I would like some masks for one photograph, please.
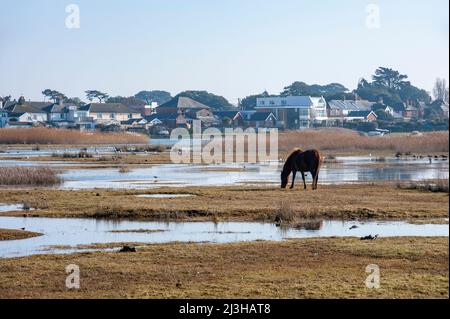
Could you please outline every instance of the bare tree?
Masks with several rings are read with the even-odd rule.
[[[448,103],[449,101],[449,89],[447,86],[447,82],[445,78],[437,78],[433,89],[433,95],[435,99],[436,100],[440,100],[444,101]]]

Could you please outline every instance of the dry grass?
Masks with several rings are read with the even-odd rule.
[[[10,259],[0,259],[0,298],[297,298],[448,298],[449,279],[448,274],[448,238],[382,238],[376,241],[368,242],[350,238],[325,238],[321,239],[292,240],[281,242],[258,242],[221,245],[205,244],[170,244],[139,247],[136,253],[128,254],[113,252],[83,253],[71,255],[44,255]],[[76,264],[81,268],[80,290],[68,290],[65,285],[66,276],[65,267],[70,264]],[[365,270],[370,263],[380,265],[381,289],[368,289],[364,283],[368,275]]]
[[[89,144],[93,145],[106,144],[143,144],[148,143],[149,139],[148,137],[144,135],[125,133],[103,133],[97,132],[91,133],[65,129],[35,128],[20,129],[16,128],[2,128],[0,131],[0,144],[59,144],[82,145]]]
[[[58,172],[51,168],[47,167],[0,167],[0,185],[7,186],[51,186],[59,184],[63,181],[57,174]]]
[[[279,145],[280,151],[288,151],[296,147],[304,149],[318,149],[322,151],[347,152],[357,152],[361,151],[380,152],[420,153],[449,152],[449,132],[439,132],[425,133],[419,136],[399,135],[390,135],[379,137],[373,137],[361,136],[356,132],[351,130],[334,128],[332,129],[309,130],[303,131],[292,131],[284,133],[280,133],[279,140]]]
[[[42,236],[42,234],[23,230],[7,229],[0,229],[0,241],[13,240],[25,239],[28,238]]]
[[[122,174],[131,172],[131,169],[129,167],[125,166],[121,166],[118,171],[119,173],[123,173]]]
[[[185,189],[176,187],[147,190],[82,190],[76,191],[52,189],[0,189],[0,197],[4,203],[19,203],[28,202],[30,206],[37,209],[26,214],[30,216],[55,217],[77,217],[122,218],[156,220],[182,220],[205,221],[223,220],[246,221],[263,221],[274,222],[280,211],[280,202],[289,203],[290,209],[296,219],[313,219],[317,218],[334,219],[419,219],[448,217],[449,194],[428,192],[417,190],[400,189],[394,184],[327,185],[320,187],[318,191],[288,190],[283,191],[278,188],[264,187],[192,187]],[[136,197],[145,194],[190,194],[195,196],[166,199]],[[11,215],[20,213],[7,213]]]

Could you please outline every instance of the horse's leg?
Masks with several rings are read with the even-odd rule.
[[[320,172],[319,167],[316,171],[315,178],[314,177],[315,190],[317,190],[318,186],[319,170]]]
[[[305,176],[305,174],[303,171],[301,172],[304,185],[304,189],[306,190],[307,188]]]
[[[297,171],[295,170],[293,170],[293,173],[292,184],[290,188],[291,189],[293,189],[295,184],[295,180]]]
[[[312,176],[313,181],[312,184],[312,189],[315,190],[315,186],[316,174],[316,170],[311,170],[310,172]]]

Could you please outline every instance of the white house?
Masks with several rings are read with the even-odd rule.
[[[326,100],[322,97],[298,96],[288,96],[284,97],[277,97],[257,98],[256,109],[259,112],[272,112],[278,120],[277,123],[279,127],[290,129],[304,129],[309,128],[315,124],[325,124],[328,118],[327,113],[327,105]]]

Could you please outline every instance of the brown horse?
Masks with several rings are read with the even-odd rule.
[[[290,188],[293,189],[295,182],[296,174],[298,171],[301,172],[305,189],[307,188],[306,183],[305,176],[305,172],[311,172],[313,179],[313,185],[312,183],[313,190],[317,190],[318,177],[321,163],[321,159],[320,154],[317,150],[313,150],[303,151],[299,149],[295,149],[289,156],[286,161],[281,174],[281,188],[285,189],[288,183],[289,175],[293,172],[292,184]]]

